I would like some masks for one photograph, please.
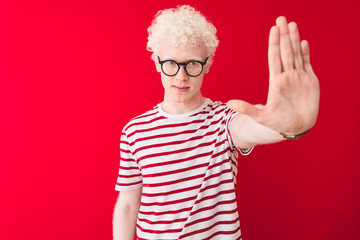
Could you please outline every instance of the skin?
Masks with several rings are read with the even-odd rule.
[[[193,60],[205,61],[206,58],[209,57],[208,61],[204,66],[203,71],[198,77],[191,77],[187,75],[183,66],[181,66],[179,72],[174,76],[169,77],[162,73],[160,65],[157,60],[155,62],[156,68],[159,73],[161,73],[161,79],[164,90],[164,100],[162,104],[162,108],[166,112],[174,114],[182,114],[196,109],[204,103],[204,98],[201,93],[201,87],[203,82],[204,74],[208,72],[212,61],[213,56],[209,56],[208,50],[203,41],[199,46],[183,49],[174,47],[169,40],[162,40],[157,49],[157,54],[160,58],[160,60],[174,60],[178,62],[186,62]]]
[[[320,91],[318,79],[311,68],[308,42],[304,40],[300,42],[299,34],[296,23],[292,22],[288,24],[285,17],[276,18],[276,25],[270,29],[268,58],[270,76],[267,103],[263,106],[252,105],[242,100],[231,100],[227,103],[228,107],[241,113],[234,118],[230,127],[231,136],[238,147],[246,149],[258,144],[264,144],[278,142],[284,140],[280,132],[292,135],[301,133],[313,127],[318,116]],[[155,61],[157,71],[161,73],[161,78],[164,89],[164,100],[162,106],[163,110],[169,113],[178,114],[184,113],[194,110],[202,105],[204,98],[200,91],[204,76],[209,70],[213,56],[210,56],[208,62],[204,67],[204,72],[199,76],[195,78],[187,76],[182,66],[177,76],[169,77],[161,72],[160,65]],[[140,204],[141,188],[132,191],[121,192],[115,205],[113,224],[114,240],[134,239],[137,215]],[[209,56],[205,46],[201,45],[197,47],[184,50],[175,48],[168,42],[164,41],[159,47],[157,52],[161,60],[170,59],[180,62],[186,62],[196,57],[203,61]]]
[[[134,240],[136,229],[136,224],[138,212],[140,207],[141,199],[142,187],[134,190],[128,191],[123,191],[119,193],[115,206],[113,216],[113,240]]]
[[[270,29],[268,58],[270,75],[268,96],[266,105],[262,107],[258,107],[241,100],[230,100],[227,104],[228,107],[243,114],[236,119],[232,125],[231,131],[235,133],[235,143],[240,147],[246,148],[258,144],[271,143],[283,140],[277,133],[285,133],[289,135],[295,135],[306,131],[314,126],[318,114],[320,93],[319,82],[310,64],[309,44],[306,40],[300,41],[299,32],[296,23],[292,22],[288,24],[285,17],[277,17],[275,26]],[[238,126],[245,123],[244,127]]]

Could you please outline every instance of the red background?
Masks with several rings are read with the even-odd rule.
[[[202,93],[211,99],[225,101],[234,98],[243,99],[253,103],[265,103],[268,83],[267,54],[268,33],[277,16],[284,15],[290,20],[298,23],[301,37],[310,42],[312,64],[321,84],[321,101],[318,122],[311,132],[300,140],[256,147],[252,154],[239,160],[238,194],[239,210],[244,240],[281,239],[360,239],[360,166],[358,150],[359,139],[359,94],[360,16],[357,1],[345,0],[332,3],[328,1],[170,1],[109,1],[69,0],[47,1],[43,0],[23,1],[18,0],[0,2],[0,199],[0,240],[35,239],[112,239],[112,213],[117,193],[114,189],[119,163],[119,138],[122,127],[131,118],[149,109],[162,100],[163,90],[157,73],[146,49],[147,28],[158,10],[188,2],[203,12],[217,26],[220,42],[212,69],[205,79]]]

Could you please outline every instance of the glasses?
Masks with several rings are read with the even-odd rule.
[[[186,73],[190,76],[192,77],[196,77],[200,75],[203,71],[203,67],[206,63],[209,57],[206,58],[204,62],[199,61],[195,60],[192,60],[188,62],[179,63],[173,60],[167,60],[161,61],[158,55],[158,60],[161,65],[162,72],[167,76],[175,76],[178,72],[180,68],[181,65],[183,65]]]

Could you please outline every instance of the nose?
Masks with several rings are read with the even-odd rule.
[[[185,81],[189,79],[189,75],[187,74],[185,70],[185,66],[180,66],[180,68],[177,74],[176,75],[176,79],[178,80]]]

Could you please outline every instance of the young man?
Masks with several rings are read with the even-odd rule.
[[[161,75],[161,79],[164,89],[164,100],[151,110],[131,120],[123,129],[120,142],[120,165],[116,188],[120,192],[114,211],[113,228],[114,240],[134,239],[135,231],[138,239],[241,239],[241,234],[235,194],[238,152],[248,154],[255,145],[273,143],[288,139],[297,138],[308,131],[315,123],[317,117],[319,102],[319,84],[310,64],[308,42],[299,40],[299,34],[295,23],[287,23],[285,17],[279,17],[269,33],[269,58],[270,82],[267,102],[265,106],[254,106],[241,100],[231,100],[226,104],[203,97],[200,91],[204,75],[209,72],[218,43],[215,27],[202,15],[189,6],[182,6],[175,9],[167,9],[158,13],[149,29],[148,49],[153,52],[152,58],[155,62],[156,69]]]

